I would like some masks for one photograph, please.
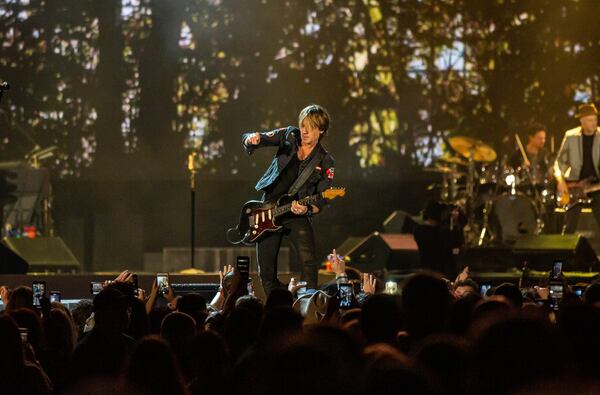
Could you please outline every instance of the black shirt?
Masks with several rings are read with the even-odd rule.
[[[583,157],[583,161],[582,168],[580,174],[580,180],[588,178],[597,176],[594,167],[592,155],[592,150],[595,134],[590,135],[582,134]]]
[[[276,201],[282,196],[287,194],[290,188],[298,177],[301,162],[297,155],[294,154],[277,179],[273,184],[269,186],[268,190],[266,192],[266,200],[272,201]]]
[[[548,175],[548,154],[546,150],[541,148],[536,155],[526,151],[526,154],[531,166],[530,168],[531,180],[534,184],[541,184]],[[511,157],[510,162],[513,168],[519,167],[523,165],[523,158],[520,150],[516,150]]]

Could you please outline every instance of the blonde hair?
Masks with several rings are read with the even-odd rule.
[[[306,118],[310,123],[318,128],[325,135],[329,129],[330,123],[330,118],[329,114],[326,109],[319,105],[315,104],[312,104],[302,109],[298,117],[298,124],[300,127]]]

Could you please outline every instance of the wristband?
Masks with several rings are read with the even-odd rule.
[[[308,204],[310,205],[305,206],[307,207],[307,210],[305,214],[308,217],[312,217],[313,215],[313,210],[312,205]]]

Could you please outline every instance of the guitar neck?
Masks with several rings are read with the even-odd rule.
[[[284,214],[290,211],[291,211],[291,203],[289,203],[284,205],[276,207],[273,211],[273,215],[276,216]],[[299,200],[298,201],[299,204],[306,205],[315,203],[317,200],[321,195],[322,194],[314,194],[316,195],[309,196]]]
[[[585,188],[584,189],[585,193],[591,193],[596,192],[600,190],[600,184],[592,184]]]

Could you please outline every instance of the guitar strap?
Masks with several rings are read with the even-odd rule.
[[[321,161],[325,154],[325,150],[321,147],[319,147],[319,152],[315,153],[315,154],[307,165],[290,188],[287,194],[291,196],[295,195],[308,179],[314,170],[317,164]]]

